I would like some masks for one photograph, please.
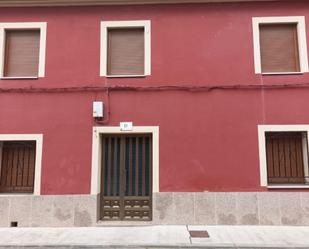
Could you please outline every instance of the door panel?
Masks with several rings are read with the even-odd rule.
[[[106,220],[151,220],[152,214],[152,201],[151,197],[152,191],[152,138],[150,134],[143,134],[133,135],[110,135],[102,137],[102,163],[101,206],[101,219]]]

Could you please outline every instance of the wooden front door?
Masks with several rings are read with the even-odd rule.
[[[100,218],[103,220],[152,220],[152,134],[132,134],[119,135],[115,135],[104,135],[102,138],[102,164],[100,210]]]

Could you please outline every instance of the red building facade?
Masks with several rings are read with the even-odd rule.
[[[37,78],[3,77],[0,81],[0,139],[4,145],[9,141],[36,141],[34,187],[31,193],[12,193],[4,190],[0,198],[0,226],[8,226],[15,221],[20,226],[89,226],[99,224],[131,223],[133,221],[116,221],[120,211],[117,207],[123,199],[113,199],[114,203],[106,203],[101,191],[104,183],[105,156],[109,153],[122,154],[122,140],[124,151],[134,150],[134,142],[126,142],[129,135],[147,134],[151,137],[142,139],[140,151],[151,151],[138,159],[149,163],[150,177],[143,179],[141,184],[149,185],[149,204],[128,204],[131,208],[128,215],[139,224],[285,224],[302,225],[309,224],[309,196],[307,190],[307,133],[309,129],[309,112],[306,106],[309,94],[308,85],[309,81],[305,38],[308,33],[309,4],[304,1],[236,2],[230,3],[219,3],[127,5],[28,7],[4,7],[0,9],[0,26],[3,30],[36,28],[40,30],[40,40],[46,31],[46,38],[40,45],[40,64]],[[143,76],[110,77],[102,75],[105,68],[104,24],[117,23],[119,28],[123,28],[137,20],[144,30],[144,51],[145,63]],[[257,41],[254,29],[256,22],[268,24],[296,24],[298,70],[265,73],[256,71],[263,68],[263,62],[257,65]],[[282,182],[282,173],[270,172],[269,147],[272,143],[273,158],[285,158],[280,167],[285,171],[288,159],[291,171]],[[104,102],[103,120],[94,120],[92,107],[94,101]],[[300,174],[293,173],[293,152],[297,156],[300,150],[302,159],[296,160],[304,168]],[[120,131],[119,122],[133,122],[133,128],[126,131]],[[288,134],[298,134],[301,138],[292,138],[299,150],[291,148]],[[113,152],[103,150],[108,143],[115,145]],[[112,135],[119,138],[119,150],[116,140],[103,142]],[[110,220],[103,219],[105,210],[116,214],[109,214]],[[272,140],[271,135],[281,135],[281,140]],[[20,165],[12,163],[18,172]],[[8,174],[5,168],[0,175]],[[113,174],[119,174],[111,169]]]

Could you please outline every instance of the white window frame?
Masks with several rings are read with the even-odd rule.
[[[34,183],[34,189],[33,193],[18,194],[14,193],[0,193],[0,196],[4,196],[9,195],[7,196],[15,195],[13,196],[20,195],[40,195],[41,191],[41,178],[42,158],[42,157],[43,135],[41,134],[0,134],[1,148],[1,157],[2,155],[2,142],[7,141],[35,141],[36,143],[36,153],[35,162]]]
[[[45,65],[46,43],[46,35],[47,23],[45,22],[16,22],[12,23],[0,23],[0,78],[3,79],[33,79],[40,78],[45,76]],[[5,32],[8,28],[10,30],[14,29],[16,30],[39,29],[40,31],[40,40],[39,57],[39,61],[38,76],[14,77],[5,77],[4,75],[4,71],[5,49]]]
[[[153,184],[152,189],[153,193],[159,192],[159,126],[134,126],[132,131],[122,131],[119,126],[111,126],[107,127],[93,127],[92,160],[91,187],[91,195],[98,195],[101,191],[101,151],[102,147],[101,136],[104,134],[136,134],[147,133],[152,134],[152,169],[153,175],[152,173],[153,178],[152,180]]]
[[[107,77],[143,77],[151,74],[151,20],[139,20],[137,21],[101,21],[101,33],[100,56],[100,76]],[[107,72],[108,48],[108,28],[131,28],[134,27],[144,27],[144,75],[108,75]]]
[[[273,75],[278,74],[302,74],[309,71],[308,66],[307,41],[306,43],[306,33],[305,16],[286,16],[282,17],[252,17],[253,31],[254,54],[255,74],[261,74],[265,75],[269,74]],[[260,43],[260,30],[259,28],[260,24],[286,24],[293,23],[297,24],[298,46],[299,52],[299,56],[300,72],[262,72],[261,62]]]
[[[309,188],[309,185],[297,184],[278,184],[274,185],[268,184],[267,168],[266,147],[266,140],[265,133],[268,132],[303,132],[307,133],[307,140],[307,148],[309,148],[309,125],[258,125],[258,132],[259,150],[260,172],[260,183],[262,187],[273,188],[298,189],[296,188]],[[308,164],[308,150],[307,153],[304,153],[304,162]],[[308,174],[308,165],[305,164],[305,173]],[[305,143],[302,148],[306,147]],[[303,138],[303,143],[306,141]]]

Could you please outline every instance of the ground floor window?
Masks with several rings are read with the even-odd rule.
[[[36,156],[36,141],[2,141],[0,144],[1,164],[0,165],[0,193],[33,193],[34,189],[35,162]]]
[[[265,125],[259,127],[260,158],[261,168],[261,180],[262,186],[267,186],[271,187],[282,186],[282,187],[289,186],[293,187],[294,186],[309,186],[309,177],[308,154],[308,136],[309,126],[303,125],[288,126],[282,125],[277,126]]]
[[[308,152],[307,141],[307,132],[266,132],[266,151],[267,163],[268,183],[273,184],[302,184],[306,183],[306,178],[308,178],[307,171],[308,173],[308,163],[307,156]]]

